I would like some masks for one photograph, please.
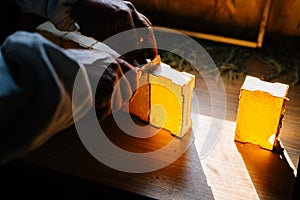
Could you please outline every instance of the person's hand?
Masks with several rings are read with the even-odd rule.
[[[156,42],[150,22],[145,16],[138,12],[130,2],[118,0],[77,0],[72,9],[71,17],[79,24],[81,33],[85,35],[90,36],[100,41],[102,41],[114,35],[127,30],[132,29],[132,32],[125,37],[127,38],[119,38],[123,41],[117,44],[110,44],[111,47],[118,52],[120,48],[126,48],[126,45],[138,50],[141,42],[154,48],[139,50],[129,53],[124,56],[127,61],[133,64],[141,64],[146,63],[146,58],[152,59],[156,57],[158,53],[157,54]],[[140,30],[134,28],[141,28],[143,27],[146,29]],[[137,63],[133,62],[137,60]]]
[[[125,61],[119,58],[114,57],[111,53],[103,51],[70,49],[65,51],[68,55],[74,58],[80,63],[84,65],[87,71],[90,80],[91,86],[95,101],[95,106],[98,119],[101,120],[103,119],[114,111],[120,110],[125,103],[127,103],[132,96],[138,84],[137,68],[131,65]]]

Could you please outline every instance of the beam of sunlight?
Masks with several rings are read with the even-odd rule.
[[[200,155],[203,139],[206,138],[207,131],[209,128],[211,120],[217,120],[210,117],[198,114],[193,120],[197,120],[198,125],[202,131],[201,133],[197,133],[197,136],[195,140],[195,144],[200,161],[207,179],[208,183],[212,190],[214,197],[216,200],[220,199],[224,200],[225,199],[260,199],[253,184],[242,157],[239,152],[234,142],[234,136],[236,124],[235,122],[228,121],[224,120],[223,126],[221,130],[213,130],[216,131],[222,131],[219,139],[214,147],[207,157],[203,158]]]

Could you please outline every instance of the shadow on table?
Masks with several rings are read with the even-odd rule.
[[[258,195],[259,195],[260,199],[270,199],[287,200],[291,199],[292,194],[294,185],[295,178],[292,170],[286,161],[283,156],[275,152],[263,149],[255,145],[236,142],[236,145],[243,159],[249,173]]]
[[[62,172],[87,181],[91,181],[100,184],[100,191],[103,184],[126,191],[148,197],[159,199],[214,199],[211,189],[208,184],[193,143],[188,150],[182,156],[173,163],[159,170],[146,173],[130,173],[118,171],[103,164],[94,158],[87,150],[82,143],[74,127],[74,126],[55,136],[39,149],[33,152],[22,160],[38,166],[49,169]],[[167,132],[158,134],[149,139],[142,140],[132,137],[122,132],[116,125],[111,117],[109,117],[101,123],[103,129],[112,143],[127,151],[142,153],[148,152],[159,149],[170,142],[174,137]],[[120,197],[124,193],[120,192]],[[182,140],[177,138],[178,142]],[[116,190],[114,193],[118,193]]]
[[[72,198],[77,199],[88,199],[97,197],[106,199],[117,200],[121,199],[140,200],[150,200],[150,198],[103,184],[83,179],[60,172],[31,164],[23,161],[15,161],[0,167],[0,173],[1,195],[11,199],[15,198],[30,199],[68,199]]]

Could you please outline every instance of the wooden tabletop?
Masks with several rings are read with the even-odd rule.
[[[206,157],[202,157],[200,150],[201,140],[205,135],[193,138],[191,132],[184,137],[183,141],[191,141],[191,144],[186,152],[174,162],[163,168],[155,171],[143,173],[129,173],[116,170],[101,163],[90,154],[80,140],[74,126],[58,134],[42,147],[24,158],[26,162],[56,170],[79,177],[123,189],[146,196],[158,199],[270,199],[290,199],[295,178],[293,170],[289,164],[293,163],[297,166],[299,155],[300,147],[296,129],[300,128],[299,117],[299,109],[300,97],[298,93],[300,85],[290,89],[290,101],[287,106],[286,117],[282,133],[282,141],[289,153],[291,162],[289,163],[283,154],[261,149],[254,145],[237,143],[233,142],[239,90],[244,78],[240,76],[237,82],[225,85],[227,100],[226,114],[222,129],[217,130],[221,133],[214,147]],[[101,123],[103,130],[112,143],[129,152],[144,153],[159,150],[171,141],[177,142],[179,146],[182,140],[174,137],[164,130],[160,130],[155,136],[145,139],[134,138],[124,133],[115,123],[111,115]],[[210,105],[209,101],[210,96],[205,85],[198,76],[195,91],[197,96],[204,102],[199,112],[194,115],[193,121],[199,121],[197,130],[205,130],[211,120],[218,120],[217,116],[210,116]],[[173,152],[165,152],[159,156],[168,158]],[[145,131],[153,132],[158,130],[149,126]],[[141,121],[135,119],[136,123],[143,125]]]
[[[45,145],[25,158],[27,162],[111,186],[126,190],[149,197],[160,199],[278,199],[289,199],[292,193],[295,176],[294,175],[300,153],[300,142],[297,130],[300,126],[300,115],[298,106],[300,102],[299,85],[290,89],[290,101],[288,102],[284,124],[280,137],[285,150],[277,153],[261,149],[255,145],[235,143],[234,138],[235,123],[239,97],[240,88],[245,77],[241,75],[237,81],[226,83],[223,91],[222,84],[218,84],[214,78],[205,81],[196,73],[195,97],[199,100],[199,109],[193,112],[193,129],[182,139],[173,137],[168,131],[158,130],[153,127],[143,127],[144,134],[158,133],[152,137],[141,139],[129,136],[120,129],[111,116],[100,123],[109,141],[116,146],[132,154],[147,154],[162,149],[171,143],[175,145],[170,150],[158,152],[157,157],[140,161],[132,157],[124,157],[113,151],[103,152],[103,157],[109,157],[110,161],[118,166],[108,167],[96,159],[89,153],[80,139],[74,126],[58,134]],[[261,64],[251,58],[248,62],[248,74],[258,76],[264,69]],[[140,165],[148,168],[164,162],[168,164],[164,168],[149,172],[141,173],[128,173],[128,171],[134,172]],[[208,138],[213,139],[214,148],[204,157],[202,152],[203,142]],[[214,127],[210,121],[223,121],[223,127]],[[126,172],[117,170],[126,164],[123,163],[129,163]],[[140,120],[134,119],[137,124],[145,126]],[[133,134],[135,130],[128,124],[128,128]],[[212,109],[216,109],[223,112],[212,113]],[[181,155],[178,159],[174,158],[176,154]],[[182,155],[177,153],[187,149]],[[212,127],[211,131],[207,133],[207,129]],[[176,161],[169,164],[170,160]]]

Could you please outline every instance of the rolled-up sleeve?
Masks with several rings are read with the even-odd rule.
[[[34,33],[21,32],[17,32],[6,39],[1,47],[0,56],[0,142],[0,163],[15,158],[40,146],[52,136],[56,133],[66,128],[74,123],[74,118],[81,118],[92,106],[92,96],[88,78],[84,68],[74,60],[68,56],[58,47],[48,41],[38,34]],[[82,82],[82,86],[79,91],[78,99],[72,99],[74,81],[79,75]]]

